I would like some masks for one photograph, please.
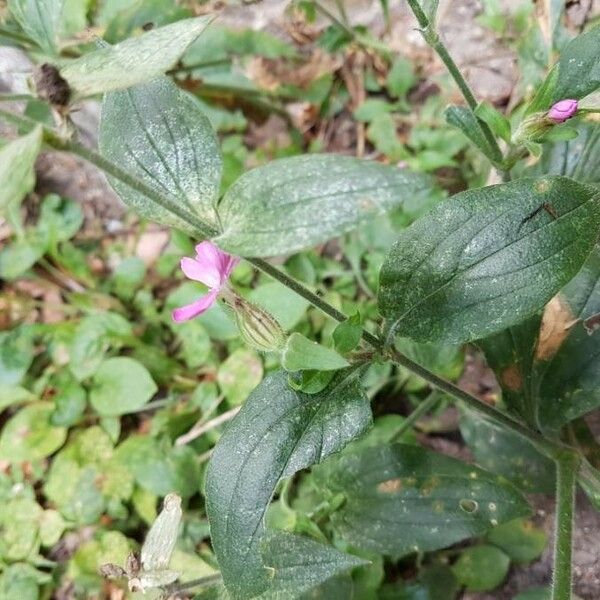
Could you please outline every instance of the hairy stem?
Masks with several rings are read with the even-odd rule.
[[[470,408],[526,438],[542,452],[551,458],[555,458],[561,446],[552,442],[455,385],[432,372],[395,349],[386,345],[383,339],[363,329],[362,338],[385,358],[407,368],[425,380],[432,386],[463,402]],[[70,152],[86,160],[116,179],[145,195],[151,200],[180,218],[196,229],[199,235],[209,239],[219,233],[214,227],[200,220],[197,216],[158,191],[95,152],[75,142],[61,138],[54,130],[43,126],[43,137],[46,144],[55,149]],[[245,259],[259,269],[292,290],[331,318],[339,322],[345,321],[348,317],[305,286],[263,259],[250,257]],[[28,118],[0,109],[0,117],[27,130],[40,124]]]
[[[565,451],[556,458],[557,474],[556,505],[555,532],[554,560],[553,569],[552,600],[571,600],[572,576],[572,534],[573,526],[576,485],[580,458],[575,452]]]
[[[474,112],[477,107],[478,103],[470,87],[460,71],[458,67],[450,55],[446,47],[439,37],[428,17],[422,9],[418,0],[407,0],[410,7],[419,25],[422,29],[422,33],[425,40],[438,55],[457,85],[461,92],[470,109]],[[494,153],[496,162],[503,162],[503,156],[495,136],[487,124],[478,118],[481,129]]]

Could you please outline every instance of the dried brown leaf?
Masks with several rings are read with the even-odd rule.
[[[546,361],[554,356],[568,335],[571,328],[577,321],[566,301],[559,295],[556,296],[546,305],[542,319],[538,341],[534,358],[538,361]]]

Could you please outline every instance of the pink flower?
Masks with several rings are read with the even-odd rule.
[[[224,287],[233,269],[240,260],[222,251],[210,241],[204,241],[196,246],[196,258],[184,257],[181,261],[181,268],[186,277],[192,280],[201,282],[209,288],[209,292],[191,304],[175,309],[172,313],[173,320],[177,322],[185,321],[196,317],[208,310],[216,301],[217,297]]]
[[[547,116],[553,121],[557,123],[562,123],[573,116],[577,112],[578,106],[578,101],[573,99],[564,99],[554,104],[550,109]]]

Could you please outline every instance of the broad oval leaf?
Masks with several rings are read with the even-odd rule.
[[[600,26],[596,26],[573,39],[562,51],[558,64],[558,75],[553,96],[554,101],[568,98],[579,99],[594,91],[600,87],[600,62],[598,58],[598,50],[600,46]]]
[[[307,395],[293,390],[288,386],[287,373],[277,372],[265,378],[250,396],[217,444],[208,467],[205,492],[213,546],[226,585],[233,598],[249,598],[263,592],[268,586],[268,579],[260,553],[260,542],[264,534],[264,516],[276,486],[280,479],[324,459],[364,431],[371,421],[369,402],[359,385],[356,373],[341,373],[321,394]]]
[[[89,395],[90,403],[101,416],[117,416],[138,410],[144,406],[157,391],[156,385],[147,369],[140,362],[128,357],[114,357],[106,360],[98,367],[93,379],[93,386]]]
[[[461,585],[469,591],[491,591],[500,585],[507,575],[510,565],[510,557],[497,547],[486,545],[470,547],[464,551],[452,568],[454,573]]]
[[[567,423],[595,409],[600,407],[600,370],[597,363],[600,353],[600,333],[597,328],[600,305],[600,250],[596,247],[577,276],[548,303],[542,315],[537,315],[506,331],[479,342],[486,355],[488,363],[494,370],[502,387],[504,399],[510,408],[528,421],[531,426],[554,433]]]
[[[515,487],[502,478],[452,458],[412,445],[394,444],[363,448],[353,452],[347,452],[315,469],[316,481],[333,495],[343,494],[346,500],[339,509],[330,516],[334,531],[349,543],[357,547],[395,556],[399,556],[414,552],[426,552],[449,546],[467,538],[480,535],[498,524],[530,513],[528,504]]]
[[[245,173],[228,190],[219,204],[218,210],[223,229],[216,241],[220,247],[233,254],[244,256],[268,256],[289,254],[326,241],[356,227],[365,221],[401,205],[404,200],[429,189],[431,184],[427,177],[380,163],[331,154],[301,156],[279,159]]]
[[[175,23],[149,31],[140,36],[127,39],[117,45],[102,47],[64,65],[60,70],[60,74],[68,83],[73,93],[73,98],[77,99],[134,86],[150,80],[167,71],[175,65],[188,47],[202,32],[211,20],[208,16],[181,20]]]
[[[34,164],[41,147],[42,139],[42,129],[39,125],[26,135],[8,143],[0,149],[0,214],[12,207],[16,209],[24,196],[33,189],[35,181]]]
[[[218,196],[221,174],[221,159],[218,141],[208,120],[193,97],[182,91],[166,77],[160,77],[149,83],[106,95],[103,102],[99,142],[101,154],[168,198],[175,207],[181,208],[203,220],[214,223],[216,218],[214,207]],[[195,228],[177,216],[119,180],[109,178],[111,185],[125,202],[146,218],[193,233]]]
[[[286,371],[315,370],[328,371],[341,369],[350,366],[349,362],[334,350],[321,345],[307,338],[298,332],[294,332],[289,336],[285,345],[281,353],[281,364]]]
[[[572,178],[581,183],[591,183],[596,185],[600,183],[600,123],[585,123],[578,126],[579,136],[574,139],[544,144],[542,157],[529,172],[529,174],[551,174],[564,175]]]
[[[459,343],[485,337],[523,320],[538,310],[578,272],[597,241],[600,224],[600,193],[593,187],[581,185],[564,177],[525,178],[514,182],[463,192],[443,202],[403,232],[385,261],[380,276],[379,306],[382,313],[390,322],[390,334],[396,333],[420,341],[441,341]]]
[[[546,430],[557,430],[566,423],[600,407],[600,331],[592,328],[587,332],[585,325],[588,318],[596,319],[600,311],[600,250],[596,249],[590,257],[579,274],[560,294],[561,305],[564,315],[558,317],[562,323],[568,321],[570,326],[561,338],[562,342],[554,354],[538,360],[534,373],[538,395],[537,413],[539,426]]]
[[[265,566],[270,572],[272,579],[269,590],[257,597],[261,600],[286,600],[303,597],[303,594],[325,583],[333,577],[359,566],[368,564],[366,561],[305,537],[279,531],[267,531],[261,545],[263,560]]]
[[[57,33],[60,27],[60,21],[63,10],[64,0],[9,0],[8,6],[11,14],[26,34],[43,50],[51,54],[56,54]]]
[[[476,463],[486,470],[506,478],[521,490],[528,493],[542,493],[551,494],[555,487],[555,466],[552,460],[543,455],[529,442],[519,435],[490,421],[474,412],[463,409],[460,421],[460,431],[465,441],[475,458]]]
[[[51,402],[38,402],[26,406],[14,415],[3,427],[0,437],[0,458],[12,462],[36,461],[46,457],[58,450],[66,440],[67,428],[51,426],[50,419],[54,408]]]

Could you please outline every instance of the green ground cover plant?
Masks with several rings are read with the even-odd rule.
[[[317,41],[331,55],[354,52],[373,59],[364,84],[369,93],[350,115],[373,158],[327,152],[316,142],[307,148],[284,108],[290,98],[316,106],[323,119],[341,114],[350,94],[327,70],[304,85],[288,81],[268,91],[241,76],[235,65],[254,59],[297,62],[297,48],[263,32],[232,30],[175,2],[79,3],[68,0],[10,0],[0,39],[30,56],[29,93],[3,94],[2,102],[24,102],[24,112],[0,105],[0,119],[16,129],[0,146],[0,209],[10,229],[0,250],[4,316],[0,336],[0,598],[107,597],[121,589],[161,597],[229,598],[421,598],[452,600],[462,591],[491,591],[503,583],[511,565],[535,561],[547,544],[547,533],[532,525],[528,492],[556,493],[553,583],[521,598],[572,599],[572,534],[577,486],[600,508],[600,448],[584,416],[600,407],[599,172],[600,28],[592,23],[575,37],[562,26],[561,7],[552,3],[547,61],[507,112],[477,100],[439,35],[436,2],[407,1],[426,42],[436,52],[464,101],[451,105],[438,93],[413,108],[409,95],[417,81],[417,68],[363,28],[313,1],[292,6],[309,24],[318,14],[331,20]],[[23,199],[35,188],[35,160],[43,149],[69,153],[101,170],[120,199],[140,217],[139,232],[158,223],[169,236],[151,266],[120,242],[82,236],[85,219],[79,203],[54,193],[35,198],[33,210]],[[422,434],[442,432],[441,417],[450,405],[459,409],[461,433],[476,463],[445,455],[423,443]],[[484,356],[502,391],[488,402],[457,385],[467,348]],[[290,133],[284,147],[249,148],[241,134],[255,113],[280,116]],[[98,150],[80,142],[73,121],[75,108],[86,99],[102,100]],[[23,294],[18,284],[35,285],[42,275],[60,286],[56,318],[31,319],[32,312],[52,310],[52,302]],[[486,2],[485,22],[499,32],[505,25]],[[102,30],[103,39],[77,35],[91,23]],[[398,114],[412,120],[410,132],[399,135]],[[89,256],[104,257],[112,269],[94,269]],[[393,401],[401,395],[411,410],[401,416]],[[514,27],[534,27],[522,14]]]

